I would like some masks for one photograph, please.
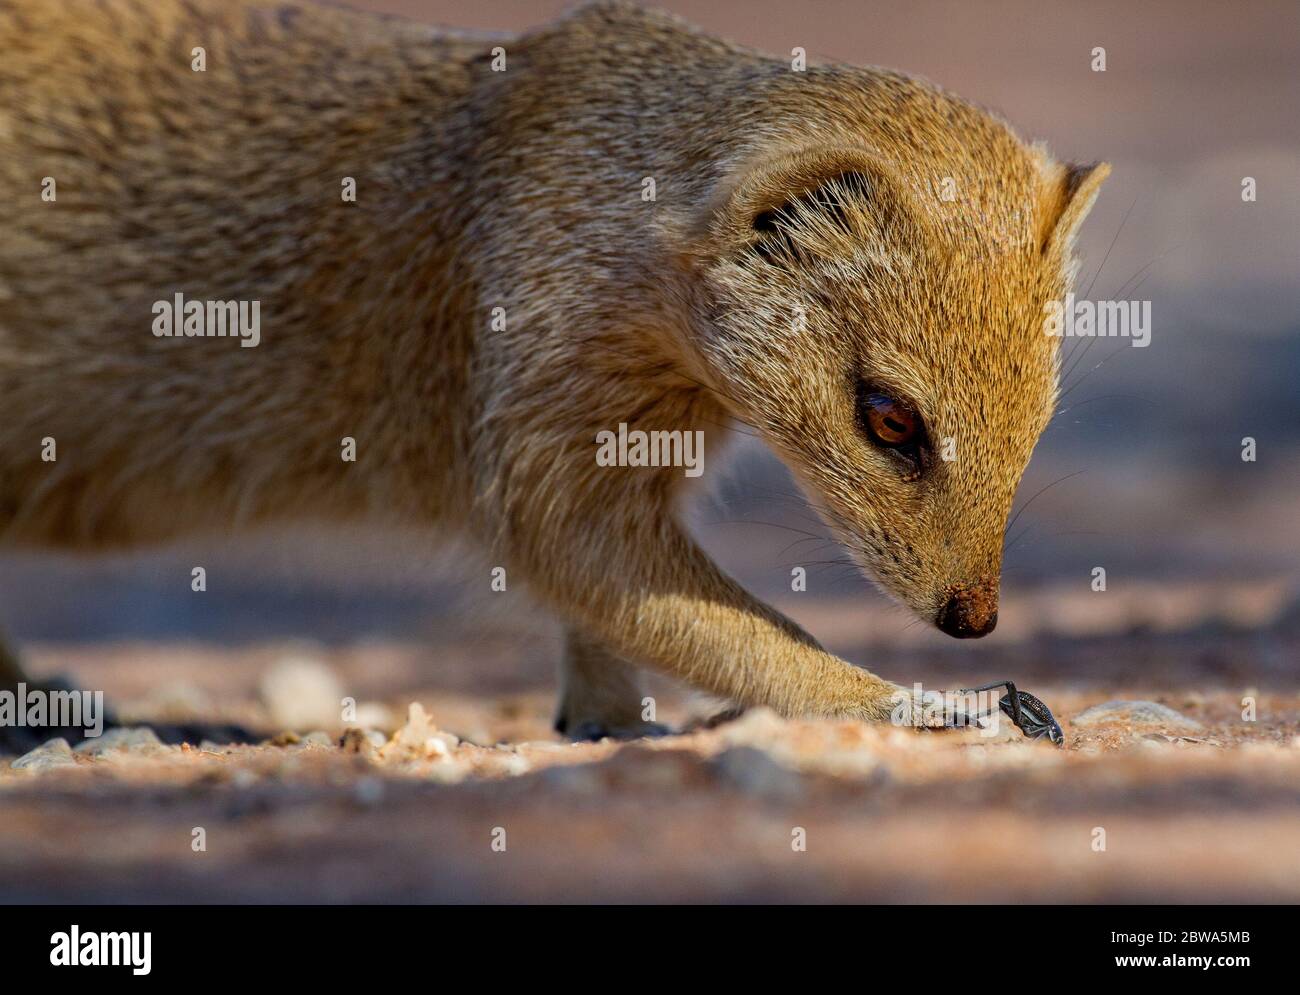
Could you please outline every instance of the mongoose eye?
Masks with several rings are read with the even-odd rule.
[[[902,402],[881,393],[870,393],[863,398],[861,406],[862,419],[869,435],[877,444],[890,448],[903,448],[920,441],[921,419],[915,410]]]

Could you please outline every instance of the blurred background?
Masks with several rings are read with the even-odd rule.
[[[783,469],[764,449],[745,441],[722,480],[715,459],[691,519],[699,536],[729,570],[805,624],[832,648],[891,676],[996,677],[1009,662],[1064,683],[1168,683],[1189,668],[1210,680],[1294,684],[1296,659],[1281,635],[1296,630],[1296,579],[1300,574],[1300,265],[1300,6],[1289,2],[1236,4],[980,2],[670,2],[661,4],[707,30],[776,54],[802,45],[811,56],[895,68],[924,76],[1003,115],[1027,138],[1044,139],[1062,160],[1108,160],[1115,169],[1082,233],[1081,293],[1152,301],[1153,341],[1141,350],[1122,340],[1066,340],[1066,396],[1028,471],[1017,504],[1028,506],[1010,533],[1001,625],[979,644],[953,642],[895,609],[835,557]],[[179,646],[231,648],[304,640],[339,650],[381,642],[405,646],[402,667],[359,666],[365,694],[397,694],[415,686],[446,686],[480,694],[548,689],[559,647],[557,628],[516,590],[493,595],[485,566],[444,539],[304,532],[89,559],[10,551],[0,558],[0,619],[43,671],[72,668],[88,680],[109,646],[121,669],[102,673],[109,692],[135,693],[170,679],[222,687],[212,668],[172,669]],[[433,0],[358,0],[354,6],[462,28],[517,31],[549,21],[568,5],[544,0],[483,0],[471,5]],[[207,567],[209,591],[190,592],[190,568]],[[790,591],[790,570],[808,565],[808,592]],[[1089,587],[1097,565],[1107,570],[1106,593]],[[1257,182],[1257,202],[1241,200],[1245,176]],[[1106,71],[1092,71],[1092,50],[1106,48]],[[1257,461],[1240,458],[1246,436],[1256,439]]]

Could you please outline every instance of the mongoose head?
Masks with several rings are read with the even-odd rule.
[[[701,245],[692,339],[705,371],[734,407],[780,453],[861,568],[888,593],[953,637],[983,636],[996,624],[1004,533],[1017,485],[1056,403],[1059,340],[1045,332],[1045,304],[1062,298],[1073,276],[1072,239],[1109,168],[1060,166],[1040,148],[1025,146],[992,118],[978,114],[980,146],[927,156],[916,148],[892,157],[852,144],[818,143],[750,161],[716,196]]]

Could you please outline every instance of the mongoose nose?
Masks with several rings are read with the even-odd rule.
[[[971,587],[956,587],[951,590],[947,601],[936,617],[936,625],[942,631],[956,638],[976,638],[984,636],[993,631],[997,622],[997,589],[995,585],[984,582]]]

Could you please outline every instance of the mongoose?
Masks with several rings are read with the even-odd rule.
[[[572,735],[645,733],[637,667],[651,666],[729,700],[790,714],[888,719],[900,688],[823,650],[808,633],[746,592],[703,554],[675,517],[686,476],[680,468],[600,465],[595,438],[612,430],[703,432],[710,454],[725,446],[733,425],[758,434],[783,458],[865,572],[911,610],[958,638],[986,634],[996,622],[1004,526],[1018,481],[1055,404],[1058,356],[1041,316],[1073,281],[1072,241],[1109,167],[1063,165],[993,115],[926,82],[891,71],[769,57],[701,33],[676,18],[621,2],[598,2],[519,38],[463,35],[340,9],[244,0],[2,0],[0,17],[0,526],[7,541],[92,549],[272,524],[291,515],[465,528],[560,615],[568,628],[557,728]],[[158,305],[185,300],[260,303],[258,342],[159,331]]]

